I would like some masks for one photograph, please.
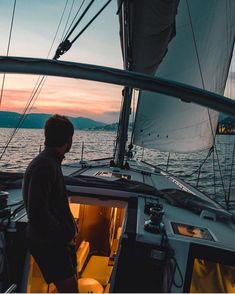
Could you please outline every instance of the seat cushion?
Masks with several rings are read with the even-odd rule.
[[[82,293],[103,293],[103,289],[104,290],[102,286],[97,280],[90,278],[81,278],[79,279],[78,280],[78,284],[79,292]]]
[[[87,265],[84,270],[82,274],[82,278],[92,278],[98,281],[103,285],[107,285],[109,281],[112,271],[113,267],[112,266],[108,266],[109,257],[103,256],[91,256]]]

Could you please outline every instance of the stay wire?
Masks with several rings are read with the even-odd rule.
[[[65,33],[66,28],[68,24],[69,19],[72,11],[72,9],[74,5],[75,0],[73,0],[73,1],[70,11],[67,22],[66,23],[62,36],[61,42],[64,41],[65,41],[66,37],[66,36],[69,32],[69,31],[74,23],[85,1],[86,0],[83,0],[74,17],[70,25],[67,30],[67,33]]]
[[[12,32],[13,28],[14,18],[15,14],[16,0],[14,0],[14,2],[12,16],[10,28],[8,43],[6,56],[10,55],[9,54],[10,47],[11,41]],[[4,88],[5,82],[5,74],[4,72],[3,77],[1,90],[0,99],[0,109],[1,107],[2,101]]]
[[[233,149],[232,158],[231,169],[229,182],[228,193],[228,200],[227,198],[228,206],[230,201],[231,188],[232,184],[233,170],[234,164],[235,148],[235,141],[234,139]]]
[[[215,166],[215,155],[213,151],[213,159],[212,164],[213,168],[212,166],[213,170],[213,174],[214,186],[214,198],[216,198],[216,181]]]
[[[101,13],[109,4],[112,0],[108,0],[104,5],[94,16],[87,24],[71,42],[72,45],[82,34],[92,23]]]
[[[66,29],[71,15],[75,1],[76,0],[73,0],[73,1],[70,8],[66,23],[65,24],[61,39],[62,42],[63,39],[64,34],[65,36],[65,31]]]
[[[74,25],[70,32],[69,31],[64,39],[64,41],[67,40],[68,40],[68,39],[74,31],[83,18],[94,2],[96,0],[91,0],[87,7],[85,9],[82,14]]]
[[[203,89],[205,89],[205,85],[203,76],[202,71],[199,55],[195,34],[193,26],[192,19],[188,2],[188,0],[186,0],[187,8],[189,16],[190,24],[192,32],[194,45],[195,47],[196,54],[199,68]],[[212,125],[211,117],[209,109],[207,108],[208,115],[209,119],[210,126],[213,138],[213,145],[215,148],[216,155],[218,162],[219,169],[221,180],[222,185],[224,193],[225,201],[226,199],[226,193],[223,180],[221,168],[220,166],[218,154],[215,142],[215,138],[216,134],[214,132]],[[200,172],[200,169],[199,170]]]
[[[55,54],[53,58],[55,60],[59,59],[62,55],[70,49],[73,44],[84,32],[93,22],[108,5],[112,0],[108,0],[103,6],[95,15],[83,28],[71,42],[68,38],[71,36],[71,35],[84,16],[87,12],[92,4],[93,4],[94,0],[92,0],[82,14],[72,29],[69,33],[65,38],[63,42],[61,42],[57,49]]]
[[[209,150],[206,156],[198,168],[190,174],[184,175],[187,177],[189,177],[199,172],[200,172],[201,169],[207,160],[214,151],[214,146],[212,146]]]
[[[223,189],[225,202],[228,207],[227,197],[227,193],[226,192],[224,183],[222,173],[220,162],[217,148],[216,143],[215,146],[215,152],[218,164],[220,177],[222,186]]]
[[[43,76],[38,78],[33,90],[32,91],[25,108],[16,126],[10,136],[0,156],[0,160],[1,160],[7,149],[12,140],[22,125],[26,118],[26,113],[31,111],[31,110],[39,95],[42,89],[47,78],[48,77]],[[64,14],[66,10],[68,4],[68,0],[67,0],[64,7],[56,32],[52,42],[52,44],[47,55],[47,59],[48,58],[54,44],[56,38],[58,34],[59,29],[61,25]],[[31,107],[30,105],[31,103]]]
[[[119,121],[118,125],[117,134],[115,142],[114,152],[113,153],[113,157],[115,158],[118,146],[119,135],[120,131],[120,123],[122,114],[121,109],[123,109],[124,99],[124,88],[122,91],[122,99],[120,107],[119,117]]]
[[[34,93],[31,98],[31,99],[28,103],[28,107],[26,107],[18,122],[16,127],[14,129],[11,135],[3,149],[3,150],[0,156],[0,160],[1,160],[7,149],[13,138],[19,129],[26,117],[26,113],[28,109],[30,104],[31,104],[31,102],[37,93],[38,90],[42,83],[44,79],[44,77],[43,77],[37,87]]]
[[[136,109],[137,111],[136,106],[136,91],[137,90],[133,89],[133,97],[132,102],[133,104],[132,109],[133,107],[132,111],[133,115],[132,116],[132,128],[131,139],[130,141],[133,146],[134,133],[136,125]]]
[[[191,15],[189,5],[188,0],[186,0],[187,8],[189,16],[190,25],[192,32],[193,40],[196,54],[198,63],[199,70],[201,78],[202,86],[205,91],[205,84],[202,72],[202,69],[199,54],[196,40],[195,33],[194,29]],[[208,114],[210,125],[211,130],[213,138],[213,146],[215,143],[215,136],[212,125],[210,113],[208,108],[207,107]]]
[[[66,0],[66,1],[62,14],[60,18],[59,24],[58,24],[56,32],[52,42],[51,46],[47,55],[47,59],[48,59],[51,52],[53,46],[55,42],[56,38],[58,34],[59,29],[61,25],[65,12],[68,4],[68,0]]]

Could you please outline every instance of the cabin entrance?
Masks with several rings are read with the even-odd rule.
[[[123,229],[125,218],[127,203],[119,201],[103,201],[85,197],[74,196],[70,198],[70,208],[78,227],[78,237],[76,241],[78,282],[80,292],[95,292],[100,293],[105,292],[109,292],[110,281],[115,261],[115,257],[117,253],[120,239]],[[37,265],[31,255],[30,257],[28,267],[29,267],[29,271],[27,279],[27,293],[44,292],[56,292],[54,285],[47,285],[43,278]]]

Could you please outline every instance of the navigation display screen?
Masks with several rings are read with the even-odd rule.
[[[186,224],[172,222],[171,224],[174,232],[176,234],[189,237],[203,239],[213,241],[215,241],[208,229],[196,226],[194,226]]]

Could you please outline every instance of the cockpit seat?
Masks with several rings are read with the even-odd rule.
[[[77,280],[80,286],[80,288],[79,288],[80,292],[88,292],[84,290],[87,288],[86,282],[90,285],[94,285],[91,287],[96,287],[100,289],[101,289],[98,285],[97,283],[102,284],[100,285],[106,286],[108,283],[110,279],[112,272],[113,266],[109,266],[108,264],[109,260],[109,257],[105,256],[101,256],[93,255],[89,258],[88,263],[87,261],[90,251],[90,245],[88,241],[82,241],[77,251],[77,270],[81,279]],[[95,281],[90,281],[93,279]],[[82,287],[84,289],[80,289]],[[91,291],[94,292],[96,291]]]
[[[82,278],[89,278],[91,277],[95,279],[100,282],[103,286],[107,285],[110,279],[112,272],[113,267],[108,265],[109,259],[109,257],[103,256],[97,256],[93,255],[89,260],[87,265],[82,273]]]
[[[103,293],[104,291],[104,289],[100,283],[96,280],[92,278],[82,278],[78,279],[78,288],[80,293]]]

